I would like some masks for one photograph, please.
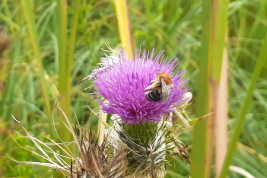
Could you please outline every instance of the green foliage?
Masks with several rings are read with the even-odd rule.
[[[59,55],[59,45],[65,48],[70,53],[69,48],[73,49],[73,59],[69,53],[67,59],[72,60],[65,72],[71,71],[66,79],[71,81],[69,85],[70,99],[70,114],[76,114],[81,123],[86,126],[93,122],[92,128],[97,125],[96,118],[88,119],[92,114],[86,105],[97,110],[97,102],[89,95],[82,94],[86,92],[90,92],[94,89],[82,90],[92,84],[88,82],[77,84],[93,69],[105,52],[101,48],[106,49],[105,42],[113,48],[120,48],[120,41],[114,3],[109,1],[90,1],[80,0],[81,4],[78,8],[72,3],[68,4],[66,15],[67,25],[64,33],[73,34],[71,29],[76,29],[76,38],[71,41],[58,43],[59,23],[57,17],[59,1],[52,0],[48,1],[37,0],[33,1],[3,0],[0,5],[0,25],[3,25],[12,41],[10,48],[5,52],[2,59],[8,63],[8,68],[1,72],[8,74],[3,88],[0,88],[0,119],[1,123],[0,140],[0,176],[7,177],[37,177],[46,173],[48,178],[55,173],[51,170],[37,166],[19,165],[5,158],[6,155],[21,160],[32,161],[39,158],[33,158],[31,154],[17,146],[9,135],[22,142],[14,132],[20,128],[11,120],[11,113],[15,116],[36,136],[43,132],[50,133],[49,118],[51,117],[45,108],[53,106],[59,93],[59,81],[59,70],[62,70]],[[140,48],[150,50],[154,47],[156,51],[165,50],[166,56],[179,56],[179,63],[176,70],[187,70],[184,78],[190,78],[189,85],[193,94],[193,100],[198,95],[202,88],[196,88],[197,78],[200,68],[197,63],[200,59],[198,51],[201,45],[200,38],[203,33],[201,23],[201,16],[202,12],[201,1],[192,0],[170,1],[145,1],[128,1],[129,10],[132,26],[134,45],[136,49]],[[229,135],[233,135],[236,122],[246,96],[247,87],[250,82],[253,72],[266,31],[266,18],[267,2],[262,0],[240,0],[230,2],[229,6],[228,25],[229,36],[226,45],[229,55]],[[265,64],[260,74],[253,93],[250,110],[245,115],[246,121],[240,134],[239,141],[253,150],[255,154],[239,147],[234,154],[232,164],[240,167],[251,173],[256,177],[266,177],[266,162],[257,155],[266,155],[267,140],[265,138],[267,134],[266,128],[267,92],[266,72],[267,68]],[[180,160],[174,160],[174,166],[170,166],[166,177],[189,177],[190,165]],[[192,144],[192,135],[189,131],[179,137],[186,144]],[[31,16],[26,18],[24,9],[29,9],[33,7]],[[72,26],[73,20],[78,11],[77,27]],[[229,177],[241,177],[235,173],[230,172]],[[35,32],[31,31],[34,25],[37,35],[32,39]],[[194,101],[189,110],[195,111]],[[193,118],[198,117],[193,112],[189,116]],[[23,146],[30,144],[24,140]],[[26,2],[31,4],[22,6]],[[65,76],[62,72],[61,79]]]
[[[199,72],[197,87],[198,91],[196,98],[196,106],[195,113],[197,117],[201,117],[208,113],[214,112],[218,112],[216,106],[216,94],[222,94],[220,93],[216,93],[220,84],[223,59],[223,54],[225,43],[225,39],[227,23],[228,9],[228,1],[213,0],[215,1],[203,1],[202,4],[203,11],[202,12],[202,34],[201,39],[202,45],[199,52],[199,56],[200,60],[198,62],[200,71]],[[194,128],[194,137],[191,158],[192,163],[191,170],[191,174],[192,178],[200,178],[211,177],[211,172],[212,158],[215,142],[212,140],[216,139],[215,132],[215,117],[213,113],[213,116],[202,120],[197,123]]]
[[[225,177],[227,175],[228,171],[228,167],[229,167],[236,148],[236,144],[238,141],[239,136],[243,126],[243,124],[245,121],[247,112],[252,100],[254,90],[263,66],[265,66],[267,62],[266,55],[267,57],[267,50],[266,52],[267,44],[267,33],[263,41],[263,42],[258,59],[257,60],[250,83],[245,100],[243,104],[234,130],[234,134],[230,143],[229,150],[227,154],[227,156],[225,160],[223,169],[220,175],[221,178]]]

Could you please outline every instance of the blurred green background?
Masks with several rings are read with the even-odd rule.
[[[11,40],[11,45],[4,53],[1,59],[0,84],[0,177],[52,177],[57,171],[43,167],[18,164],[5,157],[8,156],[21,161],[44,161],[19,147],[14,139],[21,145],[31,149],[35,149],[31,142],[17,135],[16,131],[21,132],[19,125],[12,119],[11,114],[21,121],[24,125],[33,135],[38,136],[42,133],[50,134],[52,138],[56,138],[51,131],[51,115],[56,113],[52,110],[57,98],[70,94],[70,100],[62,103],[70,103],[70,109],[67,105],[63,109],[72,116],[76,115],[80,123],[86,127],[97,128],[97,118],[93,116],[87,106],[98,109],[97,102],[88,95],[84,94],[83,89],[91,85],[90,81],[78,84],[98,64],[100,58],[104,56],[107,42],[112,48],[120,49],[120,38],[116,16],[115,7],[113,1],[103,0],[88,1],[84,0],[76,1],[68,1],[68,7],[65,12],[61,7],[59,1],[52,1],[36,0],[32,2],[25,0],[2,0],[0,6],[0,25],[4,27],[7,34]],[[156,53],[164,49],[166,57],[179,57],[179,64],[176,70],[187,70],[184,76],[185,79],[189,78],[189,84],[193,96],[197,96],[196,80],[199,70],[198,62],[201,43],[200,38],[202,32],[201,21],[202,3],[196,0],[156,1],[143,0],[145,1],[128,1],[135,50],[144,49],[149,51],[155,48]],[[246,95],[246,90],[252,74],[267,27],[267,0],[239,0],[230,1],[228,19],[228,34],[226,47],[228,51],[229,67],[228,72],[229,90],[229,134],[231,134],[235,120]],[[267,177],[267,171],[267,122],[266,118],[267,114],[267,67],[265,66],[255,90],[250,112],[246,116],[246,120],[232,164],[248,171],[256,177]],[[189,177],[190,166],[178,158],[174,161],[175,169],[171,165],[166,177]],[[190,145],[192,144],[192,134],[190,130],[180,136],[181,140]],[[194,118],[194,102],[189,109],[191,118]],[[230,172],[229,177],[237,178],[243,176]],[[71,36],[76,33],[76,37]]]

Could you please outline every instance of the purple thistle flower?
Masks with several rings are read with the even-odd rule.
[[[168,63],[166,58],[162,58],[163,52],[162,50],[153,60],[154,54],[154,49],[150,55],[145,52],[141,55],[140,53],[132,60],[127,59],[126,55],[123,51],[115,60],[113,56],[111,57],[106,56],[106,60],[110,61],[114,60],[107,68],[102,68],[94,70],[90,78],[94,78],[95,86],[98,90],[97,93],[105,98],[107,102],[99,101],[103,111],[107,113],[119,115],[122,122],[126,122],[130,124],[133,124],[149,122],[155,122],[160,120],[162,115],[169,113],[177,109],[185,101],[183,98],[184,94],[188,91],[188,88],[184,86],[185,82],[181,78],[183,71],[175,74],[172,71],[176,65],[177,58]],[[144,89],[149,86],[151,81],[154,80],[159,72],[164,72],[170,74],[172,77],[173,87],[170,92],[170,96],[167,100],[163,100],[158,102],[151,102],[146,99]]]

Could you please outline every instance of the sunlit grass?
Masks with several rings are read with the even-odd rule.
[[[198,62],[199,66],[199,73],[197,86],[198,94],[196,98],[196,106],[195,113],[197,117],[201,117],[208,113],[212,113],[207,117],[206,117],[197,123],[194,129],[194,138],[191,158],[192,162],[191,171],[191,176],[197,178],[211,177],[212,174],[213,154],[222,154],[222,160],[215,159],[215,163],[216,170],[222,169],[218,166],[222,164],[224,155],[223,151],[216,149],[220,146],[216,144],[224,141],[225,150],[226,150],[227,140],[219,140],[220,139],[219,135],[226,134],[225,132],[223,133],[216,132],[217,127],[225,128],[227,123],[225,122],[221,125],[216,125],[216,120],[221,118],[216,117],[218,112],[226,116],[228,115],[222,112],[227,112],[227,106],[226,102],[227,98],[218,97],[224,95],[226,96],[223,91],[219,90],[223,77],[221,74],[223,63],[223,59],[227,61],[228,57],[223,58],[224,49],[227,24],[228,8],[228,1],[203,1],[202,6],[203,9],[202,14],[202,25],[203,33],[201,39],[202,45],[199,52],[199,58]],[[226,104],[220,108],[216,104],[224,102]],[[216,139],[220,142],[215,142],[215,138]],[[222,99],[222,102],[217,100]],[[216,151],[219,152],[214,152],[214,147]],[[227,118],[225,118],[226,122]]]
[[[254,90],[256,88],[256,84],[258,80],[260,74],[262,70],[263,66],[265,66],[267,62],[266,55],[267,57],[267,50],[266,52],[267,44],[267,34],[266,36],[263,41],[263,42],[256,65],[255,66],[252,76],[247,92],[244,102],[240,111],[240,113],[234,130],[234,134],[231,139],[229,149],[226,156],[223,167],[221,174],[220,172],[220,177],[222,178],[226,177],[228,172],[228,168],[230,165],[233,158],[238,140],[239,137],[244,123],[246,118],[246,115],[251,104],[252,99]]]
[[[61,28],[55,16],[58,11],[60,1],[12,1],[4,0],[0,5],[0,24],[5,26],[12,41],[10,49],[4,53],[4,60],[9,62],[8,76],[4,90],[1,90],[0,107],[0,124],[6,132],[0,132],[0,152],[15,157],[19,157],[21,161],[26,160],[35,160],[40,158],[34,158],[16,145],[8,135],[15,135],[14,131],[20,128],[11,120],[11,114],[19,118],[22,123],[36,135],[42,132],[50,133],[49,115],[58,95],[64,91],[58,85],[64,85],[68,91],[70,98],[66,103],[69,114],[75,113],[80,120],[80,123],[86,126],[90,125],[97,130],[97,118],[87,121],[91,114],[86,105],[96,109],[97,103],[90,96],[83,94],[83,88],[87,87],[85,83],[78,85],[81,80],[90,73],[104,53],[100,48],[106,48],[105,42],[113,48],[120,47],[120,36],[114,2],[104,1],[98,1],[90,2],[81,0],[78,7],[79,1],[72,1],[78,4],[68,4],[67,10],[64,15],[68,24]],[[165,50],[166,56],[176,56],[180,58],[177,70],[189,70],[185,74],[185,78],[190,78],[189,85],[193,94],[193,101],[200,93],[203,88],[196,88],[198,75],[200,69],[198,63],[200,59],[199,52],[201,45],[200,39],[202,34],[201,16],[202,12],[201,1],[160,1],[156,3],[152,1],[128,1],[133,37],[136,49],[140,47],[150,50],[154,47],[156,51]],[[266,1],[254,0],[250,1],[242,0],[238,1],[230,1],[228,20],[228,37],[226,46],[229,56],[229,89],[229,120],[228,124],[229,135],[233,135],[236,122],[246,96],[247,89],[253,75],[253,70],[259,55],[259,49],[261,48],[266,31],[266,18],[265,14],[267,6]],[[256,177],[264,177],[266,173],[266,163],[260,158],[258,154],[266,155],[267,142],[265,138],[267,134],[266,109],[267,111],[266,72],[267,68],[265,64],[256,84],[250,109],[245,116],[246,119],[239,141],[256,152],[253,154],[239,147],[233,156],[231,164],[245,169]],[[53,171],[38,167],[19,165],[7,159],[1,153],[0,158],[0,173],[7,177],[37,177],[46,171],[48,175],[53,175]],[[169,169],[168,177],[189,177],[190,165],[180,160],[174,160],[176,166]],[[188,131],[180,136],[185,143],[192,145],[192,130]],[[32,7],[26,2],[35,4],[32,12],[33,19],[28,19],[23,10]],[[193,103],[190,107],[190,117],[194,118],[197,104]],[[65,40],[58,40],[59,31],[70,37]],[[19,140],[23,146],[34,146],[24,140]],[[230,172],[228,176],[236,178],[241,176]],[[36,34],[28,31],[36,29]],[[233,137],[228,137],[230,142]],[[28,9],[25,13],[31,13]],[[59,57],[64,53],[65,57]],[[246,163],[251,162],[252,166]],[[21,2],[21,6],[16,5]],[[60,48],[64,48],[62,53]]]

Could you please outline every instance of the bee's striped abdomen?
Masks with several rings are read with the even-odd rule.
[[[161,94],[160,94],[158,89],[159,88],[155,89],[150,92],[146,94],[146,99],[149,101],[153,102],[157,102],[161,100]]]

